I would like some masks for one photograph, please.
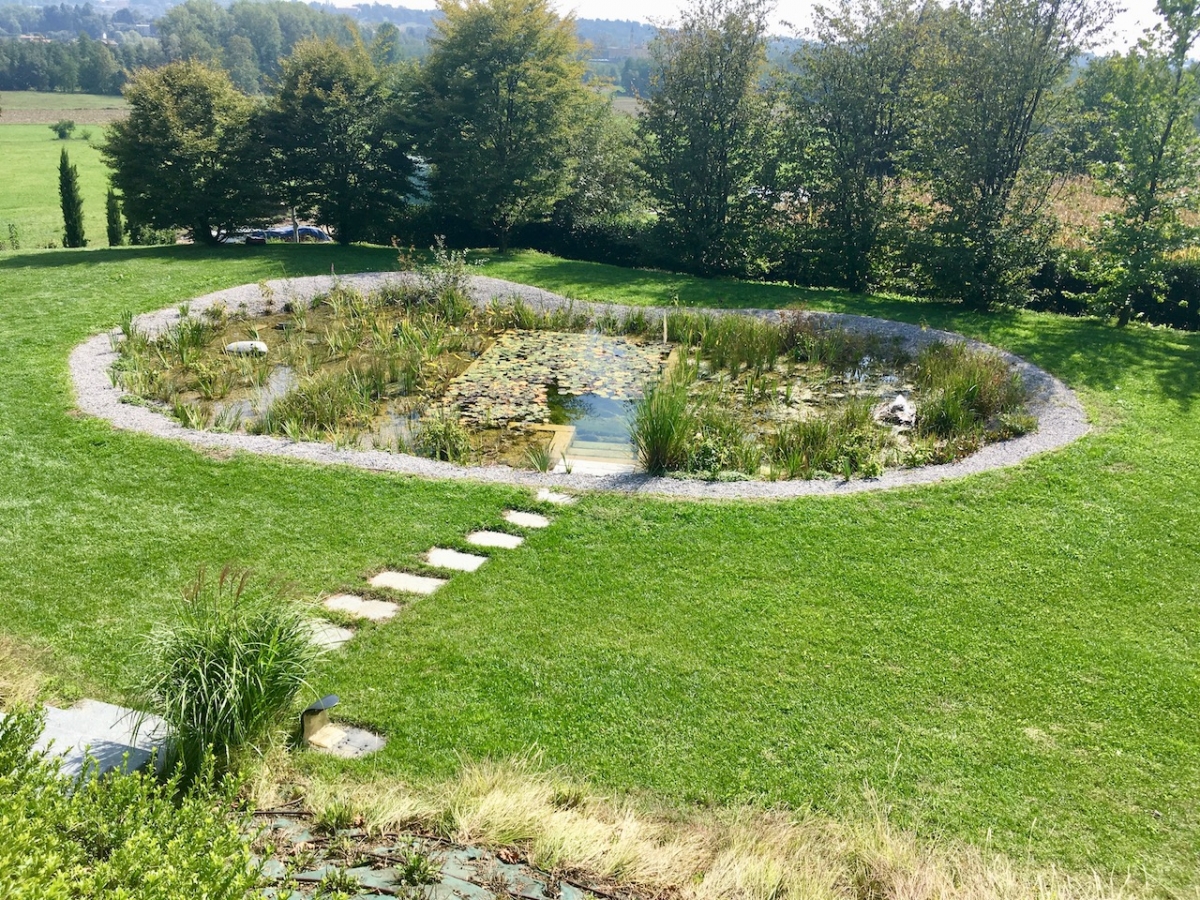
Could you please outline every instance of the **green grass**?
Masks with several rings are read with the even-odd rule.
[[[13,223],[19,228],[21,249],[44,248],[52,242],[57,246],[62,242],[63,223],[58,191],[58,168],[61,149],[65,146],[72,162],[78,169],[84,206],[85,234],[90,246],[106,247],[105,209],[108,172],[94,144],[104,136],[101,126],[79,126],[72,140],[58,141],[46,125],[0,125],[0,157],[6,170],[21,175],[0,179],[0,241],[9,242],[8,224]],[[80,133],[86,127],[94,134],[91,142],[80,139]],[[18,95],[3,94],[0,105],[7,105],[9,97]]]
[[[28,110],[43,111],[99,110],[124,110],[129,107],[124,97],[117,95],[102,95],[71,93],[28,91],[7,91],[0,94],[0,117],[6,116],[11,112]]]
[[[506,757],[531,748],[606,792],[646,791],[668,802],[789,804],[851,815],[867,782],[893,804],[897,822],[1051,863],[1143,871],[1178,890],[1195,891],[1200,827],[1200,652],[1196,639],[1200,554],[1194,515],[1200,504],[1200,336],[1014,311],[984,317],[946,306],[631,272],[518,253],[484,271],[595,298],[766,306],[796,303],[878,314],[962,331],[1018,353],[1058,374],[1079,391],[1097,427],[1093,436],[1017,468],[918,489],[777,503],[688,503],[599,495],[555,512],[556,524],[380,627],[367,628],[318,675],[316,688],[341,695],[340,714],[388,733],[387,749],[357,764],[310,757],[309,765],[423,780],[447,776],[466,758]],[[241,455],[218,458],[74,416],[65,359],[79,339],[116,323],[123,309],[156,309],[214,288],[271,277],[389,267],[390,250],[282,246],[212,250],[184,247],[18,254],[0,258],[0,535],[0,632],[50,656],[54,692],[119,698],[130,656],[201,562],[234,561],[293,578],[303,593],[360,586],[362,575],[384,565],[413,566],[430,545],[457,546],[471,528],[496,524],[505,505],[528,503],[529,493],[505,487],[432,482]]]

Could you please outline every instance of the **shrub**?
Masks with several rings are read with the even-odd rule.
[[[216,787],[204,782],[181,794],[177,777],[161,784],[148,774],[113,772],[101,778],[70,779],[59,774],[56,762],[33,749],[42,727],[42,716],[30,710],[15,710],[0,722],[0,894],[11,900],[88,900],[111,897],[136,897],[140,900],[183,900],[199,896],[214,900],[242,900],[258,881],[243,834],[250,822],[234,811],[237,785],[231,782]]]
[[[74,120],[61,119],[47,127],[56,135],[58,140],[69,140],[76,127]]]
[[[311,627],[302,605],[284,595],[277,585],[252,583],[250,572],[225,568],[214,582],[202,568],[164,627],[153,632],[137,693],[145,709],[164,718],[170,730],[173,749],[189,783],[200,772],[205,758],[211,752],[219,774],[233,770],[244,752],[262,752],[278,734],[306,683],[319,652],[311,640]]]

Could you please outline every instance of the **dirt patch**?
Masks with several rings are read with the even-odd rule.
[[[4,109],[0,121],[0,125],[35,125],[40,124],[49,125],[64,119],[71,120],[78,126],[106,125],[128,116],[127,107],[115,108],[46,110],[48,109]]]

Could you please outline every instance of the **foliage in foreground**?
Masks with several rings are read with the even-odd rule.
[[[311,627],[300,605],[283,594],[276,585],[253,582],[250,571],[236,571],[226,567],[214,582],[202,569],[165,625],[153,633],[137,690],[142,708],[165,719],[186,780],[196,778],[211,753],[219,773],[230,772],[247,753],[261,753],[275,738],[306,684],[319,652],[312,642]]]
[[[257,880],[242,832],[247,823],[236,813],[232,785],[216,788],[200,785],[181,795],[177,778],[160,784],[151,774],[118,772],[77,781],[58,774],[56,762],[32,750],[43,723],[40,714],[19,709],[0,722],[0,895],[8,900],[86,900],[93,898],[136,898],[140,900],[232,900],[245,897]]]

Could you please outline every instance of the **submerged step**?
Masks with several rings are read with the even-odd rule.
[[[452,549],[433,547],[426,553],[425,559],[428,564],[435,567],[467,572],[474,572],[489,560],[486,556],[460,552]]]
[[[446,579],[416,575],[407,572],[391,571],[384,571],[372,577],[369,582],[372,587],[389,589],[400,592],[424,595],[430,595],[447,583]]]
[[[485,530],[473,532],[466,537],[467,542],[476,546],[489,548],[516,549],[526,540],[521,536],[498,532]]]

